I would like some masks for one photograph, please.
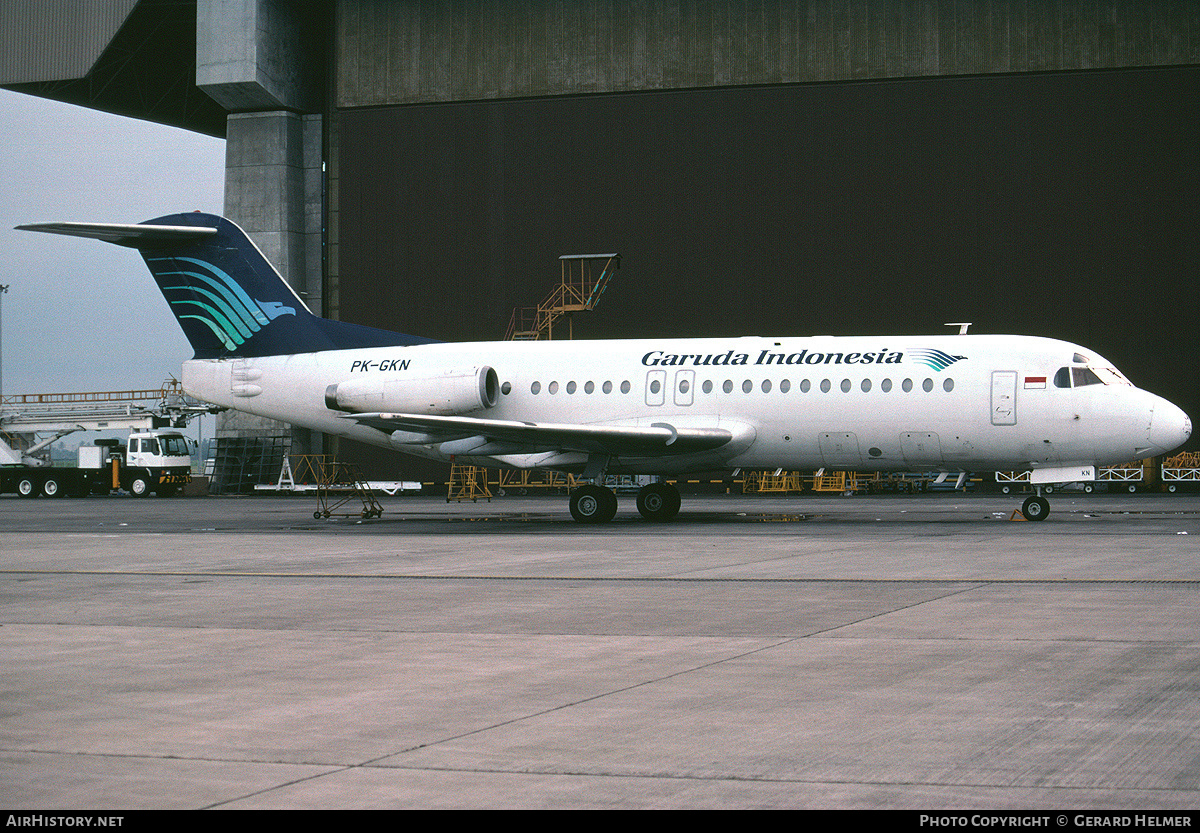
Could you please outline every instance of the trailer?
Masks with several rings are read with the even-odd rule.
[[[1161,473],[1162,481],[1167,491],[1173,493],[1181,489],[1192,488],[1200,488],[1200,452],[1183,452],[1175,456],[1163,460],[1161,467]]]
[[[1096,467],[1094,480],[1044,485],[1043,490],[1049,493],[1059,488],[1079,488],[1087,494],[1099,490],[1137,492],[1152,484],[1154,477],[1153,458],[1112,465]],[[1012,492],[1032,489],[1032,471],[998,471],[994,473],[994,482],[1001,492],[1008,494]]]
[[[49,498],[67,496],[82,497],[92,494],[109,494],[121,489],[141,498],[154,494],[165,497],[176,494],[191,478],[191,451],[188,440],[180,431],[169,429],[153,429],[132,432],[124,446],[114,439],[100,439],[89,445],[80,446],[75,466],[37,465],[13,450],[0,440],[0,493],[13,493],[26,498],[41,496]]]

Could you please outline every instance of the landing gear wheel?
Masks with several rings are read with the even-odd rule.
[[[643,487],[637,494],[637,508],[639,512],[647,521],[664,522],[672,520],[677,515],[681,505],[681,498],[678,490],[673,485],[662,483],[655,483]]]
[[[571,514],[576,521],[582,523],[604,523],[610,521],[615,516],[617,509],[617,500],[615,494],[606,488],[589,484],[580,487],[571,493],[569,500]]]
[[[1050,509],[1048,501],[1040,496],[1027,498],[1022,505],[1022,513],[1029,521],[1042,521],[1048,516]]]

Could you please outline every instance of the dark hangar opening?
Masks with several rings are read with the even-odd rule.
[[[974,332],[1039,334],[1076,341],[1108,357],[1138,385],[1162,394],[1196,416],[1200,402],[1190,371],[1199,356],[1195,340],[1179,322],[1196,309],[1200,178],[1200,67],[702,90],[351,109],[337,111],[339,298],[342,319],[447,340],[501,339],[513,307],[536,303],[555,281],[561,253],[622,251],[624,265],[601,307],[577,322],[576,337],[944,333],[948,321],[974,321]],[[387,467],[407,471],[422,465],[397,456]]]

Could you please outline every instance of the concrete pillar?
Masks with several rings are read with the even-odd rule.
[[[322,313],[322,228],[323,206],[322,169],[322,120],[320,115],[304,115],[284,110],[230,114],[227,122],[225,214],[249,235],[284,278],[316,315]],[[218,419],[218,437],[228,437],[283,434],[292,429],[276,422],[237,412],[226,412]],[[293,450],[302,453],[319,453],[320,439],[301,429],[294,429]]]
[[[323,123],[317,112],[323,107],[324,32],[330,11],[326,3],[296,4],[286,0],[197,0],[197,85],[229,112],[227,124],[225,215],[242,227],[313,312],[322,315]],[[292,434],[294,452],[320,452],[321,437],[271,421],[229,410],[218,417],[218,437],[237,437]]]

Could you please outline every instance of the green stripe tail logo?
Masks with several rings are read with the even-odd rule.
[[[207,261],[189,257],[147,258],[170,305],[178,318],[198,321],[210,330],[220,343],[228,350],[234,350],[278,317],[285,315],[296,315],[295,308],[273,301],[255,301],[229,274]],[[165,264],[167,268],[154,268],[153,264]]]

